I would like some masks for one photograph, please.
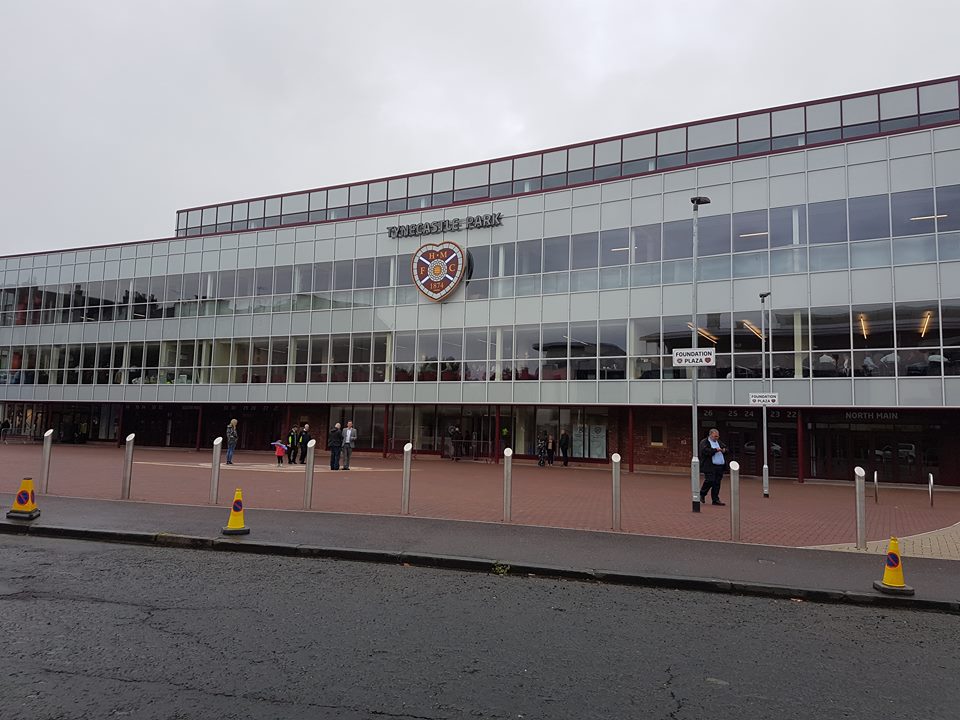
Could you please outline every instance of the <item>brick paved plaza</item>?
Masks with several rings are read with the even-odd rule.
[[[759,479],[751,477],[742,480],[742,541],[796,547],[851,544],[855,539],[854,493],[852,484],[772,480],[770,499],[762,498]],[[537,467],[533,463],[516,462],[513,471],[513,523],[590,530],[606,530],[611,528],[611,470],[603,465]],[[684,474],[622,473],[622,529],[629,533],[709,540],[730,540],[729,507],[704,506],[700,515],[690,512],[689,477]],[[503,466],[465,461],[456,463],[432,457],[415,458],[411,482],[411,516],[495,522],[502,521]],[[866,510],[869,540],[881,543],[893,535],[905,537],[926,533],[924,541],[911,544],[922,554],[957,558],[957,530],[944,530],[960,522],[960,492],[939,488],[931,509],[925,489],[881,486],[880,502],[875,504],[869,484]],[[318,454],[312,508],[328,512],[392,515],[401,513],[401,459],[376,455],[355,454],[352,471],[330,472],[326,454]],[[211,453],[139,447],[135,452],[131,499],[170,504],[202,505],[208,503]],[[247,508],[302,509],[305,475],[303,465],[276,467],[274,456],[266,453],[238,453],[233,466],[222,465],[219,504],[228,504],[236,487],[242,487]],[[54,445],[49,495],[117,500],[120,496],[124,450],[109,446]],[[6,472],[0,492],[14,492],[21,477],[32,476],[40,483],[41,445],[8,445],[0,447]],[[724,478],[723,499],[729,501],[729,477]]]

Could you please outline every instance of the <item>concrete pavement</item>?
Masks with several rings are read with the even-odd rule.
[[[226,508],[46,497],[41,499],[42,516],[31,524],[14,521],[0,522],[0,532],[28,534],[310,557],[344,557],[371,561],[453,567],[489,573],[495,566],[517,572],[590,580],[750,594],[796,597],[812,600],[918,607],[960,613],[960,575],[952,561],[914,558],[904,554],[906,581],[918,591],[914,598],[889,597],[872,591],[872,582],[882,577],[883,561],[871,555],[723,542],[710,542],[621,533],[405,517],[251,509],[244,511],[251,534],[238,539],[220,538],[219,531],[229,517]],[[7,507],[12,496],[0,494],[0,501]]]

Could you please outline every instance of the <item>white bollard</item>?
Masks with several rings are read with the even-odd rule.
[[[40,492],[45,495],[48,491],[50,466],[52,447],[52,441],[53,429],[49,429],[44,433],[43,440],[42,460],[41,473],[41,483]]]
[[[612,462],[612,528],[617,531],[622,531],[621,512],[621,463],[622,459],[620,453],[614,453],[611,458]]]
[[[865,506],[865,470],[859,466],[854,467],[855,477],[855,489],[857,537],[856,544],[856,549],[866,550]]]
[[[307,445],[307,451],[305,463],[306,465],[305,470],[304,509],[311,510],[315,467],[315,455],[316,439],[311,439]]]
[[[413,445],[409,442],[404,445],[403,452],[402,488],[401,509],[403,515],[410,515],[409,507],[410,503],[410,481],[412,453]]]
[[[126,437],[125,454],[122,480],[121,499],[125,500],[130,498],[132,479],[133,451],[134,453],[135,434],[131,433]]]
[[[879,501],[879,491],[878,476],[878,472],[879,471],[875,470],[873,476],[873,481],[875,494],[874,495],[876,505]]]
[[[696,513],[700,513],[700,496],[699,492],[700,482],[700,465],[699,458],[694,456],[691,461],[691,486],[693,495],[692,498],[692,511]]]
[[[223,441],[223,437],[218,437],[213,441],[210,497],[209,501],[211,505],[216,505],[218,501],[218,497],[220,470],[221,454]]]
[[[731,461],[729,465],[731,474],[731,507],[730,511],[731,525],[731,539],[736,542],[741,540],[740,529],[740,465],[737,461]]]
[[[511,448],[505,448],[503,452],[504,458],[504,484],[503,507],[503,522],[507,523],[512,521],[512,458],[513,452]]]
[[[932,473],[928,473],[928,490],[930,507],[934,507],[934,478]]]

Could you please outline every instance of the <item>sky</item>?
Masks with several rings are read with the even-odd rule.
[[[960,24],[960,1],[767,0],[477,0],[331,1],[315,0],[36,0],[0,0],[0,255],[170,237],[177,209],[438,168],[776,105],[960,74],[956,29]]]

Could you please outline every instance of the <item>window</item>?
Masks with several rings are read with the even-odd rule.
[[[664,427],[659,425],[650,425],[650,444],[653,446],[663,446],[665,443],[664,436],[665,438]]]
[[[768,226],[766,210],[733,213],[733,251],[736,252],[765,249],[768,243]]]
[[[701,217],[698,223],[698,256],[705,256],[729,253],[731,248],[730,215],[725,215]]]
[[[659,261],[661,256],[661,225],[657,224],[645,225],[632,228],[634,252],[633,262],[640,263]]]
[[[943,186],[936,189],[936,200],[937,230],[941,232],[960,230],[960,185]]]
[[[809,210],[809,220],[810,240],[811,244],[839,243],[847,241],[847,229],[846,202],[841,200],[816,203],[812,203],[808,206]]]
[[[600,266],[605,267],[629,264],[630,258],[630,231],[626,228],[603,231],[600,234]]]
[[[594,268],[598,266],[598,233],[586,233],[571,236],[570,240],[571,254],[571,269],[576,270],[581,269]]]
[[[669,260],[692,257],[692,220],[665,222],[662,229],[663,235],[663,260]]]
[[[806,244],[807,240],[806,223],[806,207],[802,205],[796,205],[770,209],[770,248],[799,244]]]
[[[891,200],[893,237],[931,233],[935,231],[934,193],[932,189],[925,189],[891,194]]]
[[[543,272],[565,271],[569,269],[569,260],[570,238],[566,236],[543,239]]]
[[[888,195],[884,194],[872,196],[849,199],[849,209],[850,239],[854,241],[888,237],[890,232]]]

